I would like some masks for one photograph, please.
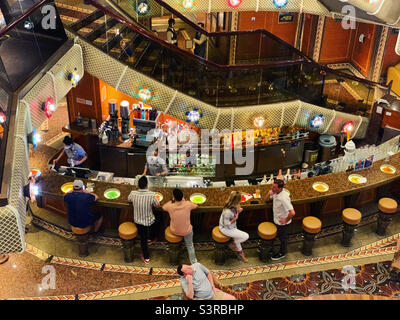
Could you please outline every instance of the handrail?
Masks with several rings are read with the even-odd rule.
[[[158,4],[166,9],[183,21],[191,26],[192,28],[208,37],[231,36],[253,33],[261,33],[270,37],[284,46],[290,49],[295,53],[300,56],[306,61],[315,66],[327,72],[333,73],[341,77],[345,77],[355,81],[374,86],[377,85],[387,88],[386,84],[370,81],[370,80],[361,78],[341,72],[320,64],[315,61],[296,48],[290,45],[275,35],[264,29],[260,29],[245,31],[214,32],[209,32],[191,21],[190,19],[186,18],[183,14],[172,7],[167,3],[162,0],[153,0]],[[118,8],[123,9],[117,4]],[[106,0],[104,1],[108,2],[111,0]]]
[[[197,60],[201,63],[224,71],[250,69],[260,69],[264,67],[268,67],[297,64],[302,62],[306,62],[326,72],[332,73],[340,77],[346,78],[372,86],[379,86],[387,88],[387,84],[378,83],[341,72],[320,64],[316,62],[299,50],[268,31],[264,29],[260,29],[244,31],[219,32],[209,33],[196,25],[196,30],[201,29],[208,37],[231,36],[247,34],[255,34],[260,33],[273,39],[293,52],[301,57],[300,59],[291,60],[275,61],[261,64],[221,65],[192,54],[156,37],[146,29],[143,28],[134,24],[126,18],[116,14],[97,2],[97,0],[88,0],[93,6],[105,12],[114,18],[127,25],[134,30],[140,33],[147,38],[169,48],[174,51],[184,55],[191,59]],[[189,20],[180,13],[163,2],[159,0],[154,0],[168,9],[169,10],[183,20]],[[194,26],[193,21],[190,25]],[[105,0],[109,5],[108,0]]]
[[[197,56],[192,54],[185,50],[183,50],[178,47],[160,39],[145,29],[132,23],[132,22],[121,16],[116,14],[94,0],[88,0],[89,3],[98,9],[101,10],[110,16],[152,41],[156,42],[162,46],[167,47],[176,52],[180,55],[184,55],[189,58],[193,60],[197,60],[201,63],[207,66],[218,69],[222,71],[238,70],[249,69],[260,69],[264,67],[268,67],[277,66],[298,64],[305,61],[302,57],[301,59],[289,60],[273,61],[266,63],[254,65],[255,64],[244,64],[231,66],[225,65],[221,65],[208,60]]]
[[[45,3],[49,1],[50,0],[41,0],[41,1],[37,3],[30,8],[20,16],[16,19],[14,20],[4,28],[0,30],[0,37],[2,37],[4,36],[12,29],[18,24],[28,17],[29,16],[40,7]]]

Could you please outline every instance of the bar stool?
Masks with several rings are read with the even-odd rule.
[[[313,216],[309,216],[305,218],[304,218],[302,222],[302,224],[304,232],[303,231],[304,238],[302,252],[305,256],[311,256],[312,254],[312,249],[315,239],[316,234],[320,232],[322,224],[320,220],[317,218]]]
[[[378,203],[379,215],[376,233],[381,236],[385,235],[386,230],[392,219],[393,214],[397,211],[397,209],[398,205],[396,201],[390,198],[381,198]]]
[[[212,233],[212,237],[215,242],[216,246],[216,249],[214,255],[214,260],[215,264],[219,265],[223,265],[225,263],[226,259],[226,252],[225,254],[227,244],[231,239],[231,238],[224,235],[220,232],[219,226],[217,226],[213,228]]]
[[[342,211],[343,227],[344,227],[343,232],[343,236],[341,244],[345,247],[350,247],[351,245],[351,241],[354,235],[354,230],[360,222],[362,218],[362,215],[360,211],[353,208],[347,208]]]
[[[137,236],[138,232],[136,225],[132,222],[125,222],[121,224],[120,224],[118,229],[119,235],[121,239],[124,256],[124,261],[128,263],[133,261],[134,249],[134,240]]]
[[[91,229],[91,226],[84,228],[75,227],[71,226],[71,229],[75,236],[76,241],[78,245],[79,255],[81,257],[85,257],[89,255],[88,248],[88,243],[89,233]]]
[[[273,253],[273,244],[275,237],[276,239],[277,232],[277,228],[274,223],[268,222],[264,222],[258,225],[258,234],[261,239],[258,243],[258,248],[257,250],[259,258],[262,262],[268,262],[270,259]]]
[[[179,263],[179,257],[181,252],[180,243],[182,242],[183,238],[184,237],[173,234],[170,228],[170,226],[168,226],[165,230],[165,238],[168,244],[167,245],[167,251],[169,258],[169,263],[172,265],[178,265]]]

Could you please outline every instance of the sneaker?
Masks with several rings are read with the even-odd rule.
[[[144,262],[145,264],[149,264],[150,263],[150,259],[145,259],[143,255],[142,253],[141,258]]]
[[[286,257],[286,255],[281,253],[277,253],[275,254],[270,258],[273,260],[279,260],[285,257]]]

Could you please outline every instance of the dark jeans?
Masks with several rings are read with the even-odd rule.
[[[281,243],[280,248],[280,253],[286,255],[287,251],[288,239],[289,235],[288,233],[289,225],[276,225],[277,227],[277,236],[279,239]]]
[[[155,222],[152,224],[149,236],[151,240],[155,238],[158,238],[159,240],[163,239],[164,231],[163,227],[164,223],[163,216],[163,212],[161,209],[153,208],[153,213],[155,217]]]
[[[140,239],[141,247],[142,252],[144,259],[149,259],[149,254],[147,241],[150,233],[151,229],[152,226],[145,226],[140,224],[136,224],[138,231]]]

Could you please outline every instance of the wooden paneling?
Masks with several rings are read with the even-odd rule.
[[[293,22],[283,23],[279,23],[278,19],[280,14],[277,12],[265,12],[265,29],[288,43],[293,46],[295,45],[296,34],[298,18],[298,14],[295,14]]]
[[[373,52],[374,47],[374,43],[376,31],[376,25],[373,24],[357,23],[356,35],[355,36],[351,59],[352,64],[357,67],[364,76],[368,76],[369,69],[371,64],[371,60]],[[359,38],[361,34],[367,35],[363,43],[359,43]]]
[[[352,41],[354,38],[355,30],[348,29],[347,31],[342,28],[341,22],[337,22],[330,18],[326,18],[321,49],[320,59],[319,62],[323,64],[342,62],[345,62],[350,60],[352,45]]]
[[[397,65],[400,61],[400,56],[396,54],[395,49],[396,44],[398,36],[398,34],[393,32],[394,29],[390,29],[388,35],[388,39],[386,45],[384,57],[383,61],[382,74],[382,75],[386,75],[389,67]]]
[[[391,110],[389,111],[385,111],[382,122],[382,128],[386,127],[384,126],[389,126],[398,129],[400,129],[400,112],[396,112],[396,111]]]
[[[85,72],[84,77],[80,81],[77,87],[70,90],[67,96],[68,106],[70,121],[75,122],[79,111],[82,118],[88,118],[97,120],[97,127],[101,124],[102,120],[101,113],[100,94],[99,87],[99,80],[91,75],[89,73]]]
[[[298,14],[295,14],[294,21],[287,23],[278,23],[279,12],[240,12],[239,17],[239,30],[241,31],[261,29],[265,29],[291,45],[295,45],[295,39],[297,27]],[[248,50],[253,50],[253,47],[249,47]]]
[[[376,197],[376,191],[377,191],[374,187],[373,189],[369,189],[365,191],[360,192],[360,193],[354,205],[355,207],[356,208],[364,205],[375,201]]]

